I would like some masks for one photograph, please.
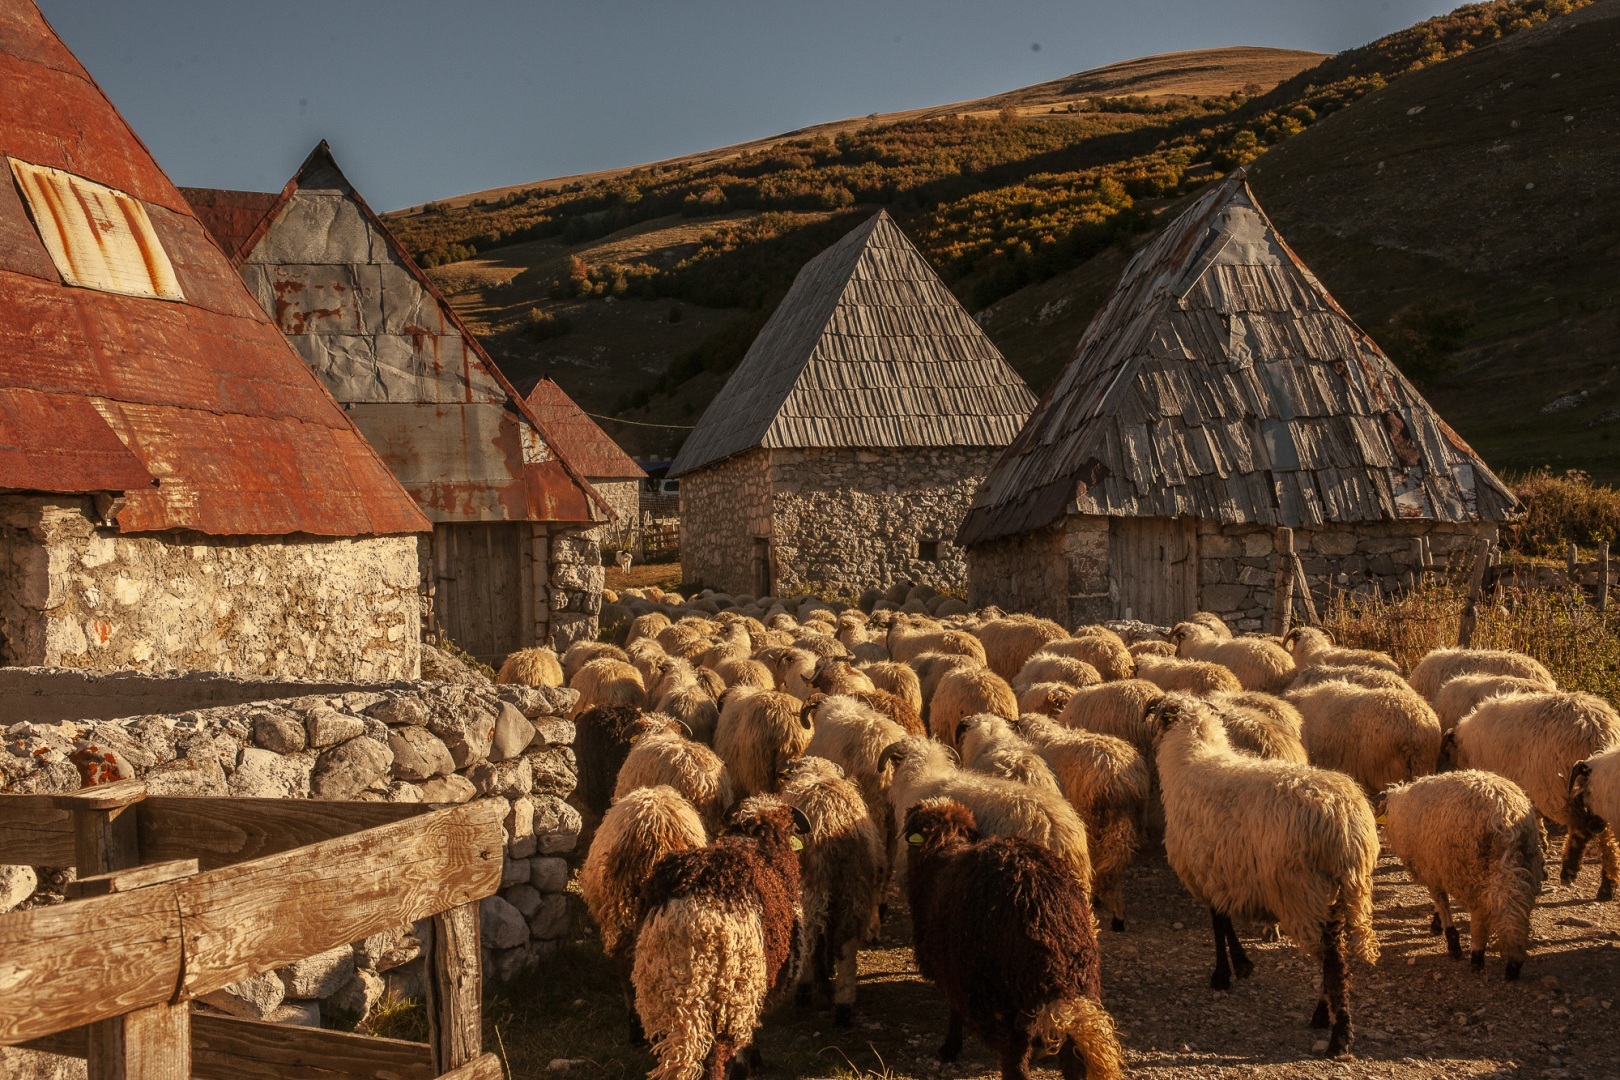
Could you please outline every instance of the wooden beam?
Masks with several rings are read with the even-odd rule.
[[[492,1053],[485,1053],[465,1065],[441,1075],[437,1080],[504,1080],[504,1071],[498,1058]]]
[[[1304,608],[1308,625],[1315,626],[1320,626],[1320,622],[1301,560],[1296,551],[1291,557],[1294,579],[1298,597]]]
[[[74,866],[80,874],[87,876],[99,875],[137,865],[140,859],[137,837],[135,803],[131,802],[104,809],[85,808],[71,811],[74,833]]]
[[[202,874],[175,884],[187,949],[183,993],[195,998],[241,979],[491,895],[499,888],[504,851],[500,809],[492,800],[482,800]]]
[[[123,1015],[91,1024],[87,1030],[87,1080],[190,1080],[192,1075],[191,1016],[188,1003],[171,1004],[166,1002],[143,1007]]]
[[[1274,546],[1279,558],[1274,578],[1272,605],[1272,633],[1280,637],[1288,633],[1293,603],[1293,586],[1292,563],[1294,552],[1293,529],[1279,526],[1274,537]]]
[[[164,883],[198,874],[198,863],[195,858],[143,865],[75,880],[65,885],[65,895],[70,899],[80,899],[117,893]]]
[[[153,862],[196,857],[203,872],[279,853],[429,814],[434,808],[424,805],[303,800],[194,797],[151,797],[140,806],[138,820],[140,846],[145,857]]]
[[[73,865],[75,856],[73,826],[68,812],[43,803],[30,803],[27,796],[0,796],[0,864],[51,867],[61,868]]]
[[[1599,543],[1598,556],[1598,589],[1597,606],[1600,613],[1606,612],[1609,600],[1610,578],[1610,546],[1608,541],[1603,541]]]
[[[1483,540],[1478,551],[1472,572],[1469,590],[1463,611],[1460,617],[1457,645],[1462,648],[1470,647],[1477,624],[1477,608],[1483,592],[1485,578],[1490,565],[1494,545],[1490,540]]]
[[[470,903],[437,914],[430,922],[430,941],[423,942],[430,1043],[438,1071],[447,1073],[472,1063],[482,1052],[481,1012],[480,929],[478,904]]]
[[[138,780],[125,780],[82,788],[72,792],[44,796],[54,807],[72,812],[82,810],[105,811],[121,810],[148,797],[145,784]]]

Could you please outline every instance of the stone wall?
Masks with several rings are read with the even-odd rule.
[[[569,924],[566,856],[577,844],[582,819],[565,800],[575,788],[574,725],[565,718],[576,697],[570,690],[415,683],[408,688],[315,695],[187,712],[103,721],[7,724],[0,754],[0,790],[13,794],[77,790],[85,773],[144,779],[151,794],[455,803],[482,797],[499,800],[505,810],[507,848],[500,893],[481,902],[485,977],[504,982],[556,950]],[[409,997],[422,994],[420,949],[414,927],[403,927],[253,978],[204,997],[203,1004],[238,1016],[309,1025],[359,1022],[388,988]],[[0,867],[0,910],[51,902],[65,875],[50,868]]]
[[[974,610],[993,604],[1007,612],[1022,612],[1056,620],[1067,618],[1068,574],[1063,552],[1065,531],[1058,525],[1000,538],[971,546],[966,555],[969,572],[968,604]]]
[[[547,625],[537,636],[537,640],[548,643],[560,654],[577,641],[596,639],[605,578],[597,529],[569,529],[550,527],[547,548],[548,583],[544,586],[545,595],[535,606],[536,613],[546,616]]]
[[[597,527],[603,549],[621,549],[630,551],[637,559],[641,556],[640,481],[633,479],[602,479],[588,478],[589,482],[608,504],[617,518],[617,522]]]
[[[772,527],[770,501],[769,456],[765,450],[752,450],[681,477],[680,504],[681,560],[684,586],[689,590],[702,585],[733,594],[756,594],[758,587],[754,569],[755,538],[770,536]]]
[[[897,450],[772,450],[774,591],[782,596],[804,592],[852,597],[871,587],[883,588],[901,579],[947,592],[961,592],[967,585],[966,553],[955,545],[955,537],[973,494],[1000,450],[996,448],[912,448]],[[920,544],[933,543],[935,558],[920,557]]]
[[[251,675],[270,674],[346,680],[416,678],[420,663],[421,621],[417,536],[347,538],[291,537],[216,537],[193,533],[127,535],[96,524],[89,498],[0,495],[0,662],[6,664],[156,671],[211,670]]]
[[[324,681],[269,677],[245,677],[206,671],[156,674],[126,670],[106,672],[44,667],[0,667],[0,722],[13,723],[25,721],[53,723],[64,720],[93,720],[159,713],[174,713],[281,698],[409,688],[414,684],[403,680],[376,682],[350,680]]]

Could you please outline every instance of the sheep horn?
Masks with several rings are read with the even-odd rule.
[[[1324,628],[1320,628],[1321,630],[1326,636],[1332,645],[1337,646],[1337,642],[1336,637],[1331,630]]]
[[[811,699],[807,699],[800,711],[799,720],[802,727],[807,730],[813,730],[813,725],[812,714],[818,703],[815,699],[818,695],[812,694]]]
[[[885,747],[881,753],[876,764],[876,770],[880,775],[890,763],[902,759],[904,755],[904,743],[897,741]]]
[[[790,805],[789,809],[792,816],[795,832],[807,836],[811,833],[811,823],[801,809]]]
[[[687,739],[694,739],[694,733],[691,727],[683,720],[679,718],[672,718],[674,723],[678,725],[682,729]]]

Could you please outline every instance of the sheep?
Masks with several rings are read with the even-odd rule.
[[[1288,693],[1287,700],[1298,709],[1303,721],[1300,735],[1311,764],[1348,774],[1370,792],[1436,772],[1442,737],[1439,721],[1430,705],[1411,689],[1373,689],[1342,682],[1328,682]]]
[[[908,841],[908,897],[913,919],[914,952],[920,973],[940,987],[949,1008],[948,1032],[938,1056],[948,1064],[960,1055],[965,1027],[968,1023],[999,1055],[1003,1080],[1027,1080],[1032,1041],[1038,1037],[1047,1053],[1056,1053],[1064,1080],[1115,1080],[1123,1074],[1123,1055],[1110,1017],[1101,1005],[1100,957],[1087,892],[1073,881],[1062,861],[1042,846],[1019,838],[995,837],[980,840],[975,815],[958,801],[930,799],[908,808],[903,827]]]
[[[858,787],[877,820],[883,820],[887,804],[887,785],[881,760],[885,749],[907,737],[907,733],[891,719],[852,698],[816,694],[805,704],[802,714],[812,733],[803,753],[832,761],[842,769],[845,776]]]
[[[694,670],[694,681],[697,687],[709,696],[711,700],[718,701],[720,696],[728,687],[726,681],[715,671],[703,667],[699,667]]]
[[[671,658],[654,639],[649,637],[640,639],[625,648],[627,661],[636,668],[642,678],[644,687],[656,682],[665,663]]]
[[[861,669],[873,683],[877,690],[888,692],[905,701],[917,715],[921,716],[924,706],[920,683],[917,673],[908,664],[891,660],[864,664]]]
[[[1217,614],[1205,611],[1199,611],[1188,617],[1186,622],[1203,627],[1216,637],[1225,640],[1234,640],[1234,634],[1226,622]]]
[[[966,656],[982,664],[986,661],[985,649],[979,638],[971,634],[955,630],[922,630],[903,624],[896,624],[889,632],[886,644],[892,660],[908,662],[925,653],[935,653]]]
[[[1215,695],[1211,701],[1234,749],[1255,757],[1305,764],[1310,760],[1301,737],[1303,720],[1298,710],[1285,700],[1257,693]]]
[[[763,663],[770,669],[778,691],[791,693],[790,686],[807,683],[819,660],[814,653],[792,646],[771,646],[757,652],[753,658]]]
[[[1222,665],[1203,661],[1151,656],[1136,657],[1136,677],[1157,684],[1165,692],[1180,692],[1202,697],[1221,692],[1238,692],[1245,689],[1235,674]]]
[[[656,702],[678,689],[696,687],[697,683],[696,669],[688,660],[677,657],[670,657],[659,664],[657,678],[647,685],[647,701]]]
[[[958,800],[972,811],[982,831],[990,835],[1019,836],[1046,846],[1062,858],[1087,894],[1091,894],[1091,870],[1085,828],[1074,808],[1058,793],[1037,790],[1021,783],[957,770],[949,748],[933,740],[911,736],[885,749],[879,760],[880,770],[892,760],[895,766],[887,792],[897,838],[907,809],[923,799],[941,796]]]
[[[1410,689],[1410,684],[1402,676],[1385,668],[1361,666],[1317,665],[1298,669],[1289,690],[1302,690],[1325,682],[1342,681],[1369,688],[1400,689]]]
[[[984,666],[968,656],[957,654],[924,653],[909,662],[918,677],[920,694],[923,704],[922,712],[925,716],[939,681],[949,672]]]
[[[1068,656],[1089,663],[1106,682],[1135,677],[1136,671],[1136,658],[1117,634],[1100,627],[1086,627],[1071,639],[1048,642],[1041,651],[1053,655]]]
[[[668,716],[682,724],[692,739],[700,743],[712,744],[718,717],[718,709],[714,699],[703,689],[694,683],[672,690],[656,702],[654,711]]]
[[[585,809],[597,816],[604,814],[610,805],[618,774],[636,737],[655,726],[642,724],[643,715],[639,707],[624,705],[604,705],[594,707],[575,717],[575,737],[573,745],[577,774],[577,793]]]
[[[1458,769],[1484,769],[1516,782],[1542,815],[1567,828],[1559,880],[1566,886],[1574,882],[1587,844],[1596,836],[1600,849],[1602,865],[1598,899],[1611,899],[1620,859],[1612,829],[1585,812],[1571,789],[1576,764],[1620,743],[1620,715],[1604,699],[1585,693],[1544,691],[1535,693],[1511,693],[1484,700],[1445,736],[1449,755]]]
[[[1095,685],[1102,681],[1101,676],[1092,665],[1076,658],[1041,652],[1037,652],[1029,659],[1010,682],[1015,691],[1020,693],[1032,685],[1042,682],[1059,682],[1075,687]]]
[[[857,670],[847,661],[839,659],[822,660],[802,688],[804,692],[799,694],[798,687],[790,687],[789,692],[806,700],[812,692],[831,694],[845,694],[876,689],[875,685],[865,673]]]
[[[803,753],[811,738],[809,718],[801,720],[799,700],[779,692],[734,688],[726,692],[715,731],[714,749],[726,764],[738,795],[743,797],[776,791],[782,765]]]
[[[852,1027],[858,977],[858,948],[879,922],[880,902],[887,883],[886,842],[861,793],[836,764],[823,758],[806,755],[789,763],[784,770],[781,799],[804,814],[809,824],[808,842],[801,858],[801,893],[804,922],[804,962],[796,996],[801,1007],[810,1005],[813,987],[831,984],[835,1026]]]
[[[1441,688],[1452,679],[1464,674],[1486,674],[1522,678],[1538,683],[1547,691],[1557,690],[1556,682],[1545,666],[1535,659],[1520,653],[1502,650],[1445,648],[1432,650],[1413,667],[1408,680],[1414,690],[1432,702]]]
[[[1052,682],[1038,682],[1027,687],[1018,695],[1018,714],[1034,713],[1054,718],[1060,715],[1074,695],[1076,688],[1066,683]]]
[[[1031,656],[1050,643],[1066,639],[1070,636],[1063,628],[1054,622],[1025,615],[1013,615],[987,622],[979,627],[976,633],[983,646],[983,662],[1002,679],[1011,680]]]
[[[1170,694],[1152,709],[1158,772],[1166,822],[1165,846],[1169,864],[1190,894],[1210,907],[1216,956],[1211,988],[1227,990],[1234,971],[1242,979],[1253,970],[1233,927],[1233,919],[1275,920],[1308,959],[1321,958],[1324,986],[1311,1025],[1331,1028],[1327,1053],[1333,1057],[1348,1050],[1353,1039],[1346,951],[1373,964],[1379,951],[1372,924],[1374,872],[1380,850],[1375,818],[1365,796],[1350,777],[1314,766],[1252,758],[1235,752],[1211,706],[1193,697]]]
[[[1329,632],[1315,627],[1302,626],[1293,628],[1284,638],[1284,647],[1291,655],[1297,667],[1302,668],[1323,665],[1380,668],[1400,675],[1400,665],[1387,654],[1373,650],[1338,648]]]
[[[1505,963],[1505,979],[1517,980],[1528,952],[1531,909],[1544,877],[1543,855],[1544,831],[1529,798],[1511,781],[1486,771],[1468,770],[1427,777],[1389,790],[1382,801],[1385,845],[1399,857],[1413,881],[1430,890],[1439,929],[1443,929],[1450,956],[1461,959],[1460,937],[1452,919],[1451,900],[1459,900],[1468,909],[1472,967],[1483,969],[1487,942],[1493,935]]]
[[[1264,639],[1223,637],[1201,623],[1185,622],[1176,626],[1171,632],[1171,642],[1175,644],[1179,658],[1215,663],[1226,667],[1237,679],[1243,690],[1276,693],[1286,688],[1296,674],[1294,660],[1286,650]]]
[[[655,1080],[718,1080],[726,1075],[734,1055],[747,1052],[751,1072],[761,1064],[754,1038],[761,1015],[771,1000],[796,982],[801,955],[802,919],[798,852],[810,827],[802,813],[769,796],[746,799],[731,818],[732,830],[709,847],[668,854],[656,864],[643,892],[643,915],[636,942],[632,976],[637,1008],[658,1063],[648,1076]]]
[[[1485,674],[1471,674],[1456,677],[1442,685],[1433,699],[1433,707],[1444,731],[1449,731],[1482,701],[1502,693],[1537,693],[1548,688],[1535,681],[1516,677]]]
[[[1149,709],[1164,696],[1164,691],[1154,684],[1144,680],[1126,679],[1097,686],[1077,689],[1058,717],[1058,722],[1065,727],[1077,728],[1124,739],[1129,742],[1151,763],[1153,753],[1152,732],[1147,720]]]
[[[806,632],[795,639],[795,646],[815,656],[818,661],[832,659],[849,659],[850,653],[833,635],[814,632]]]
[[[583,665],[594,659],[607,658],[628,662],[630,658],[623,649],[605,642],[589,640],[581,640],[570,646],[563,655],[561,663],[563,676],[562,686],[570,684],[574,676]]]
[[[1129,741],[1064,726],[1045,718],[1030,714],[1020,718],[1015,727],[1053,771],[1064,794],[1086,826],[1095,893],[1110,913],[1112,931],[1125,930],[1122,881],[1134,858],[1147,817],[1152,788],[1148,763]]]
[[[609,658],[598,658],[583,665],[570,683],[570,688],[578,691],[578,697],[569,714],[569,719],[575,719],[592,708],[601,705],[627,706],[639,709],[645,707],[645,689],[640,672],[631,664]]]
[[[955,670],[941,678],[928,708],[928,726],[933,737],[948,746],[956,746],[956,726],[963,718],[980,713],[991,713],[1012,721],[1018,716],[1017,698],[1005,680],[987,668],[973,667]]]
[[[906,701],[895,695],[882,690],[858,691],[846,695],[864,704],[887,717],[902,728],[908,734],[927,735],[927,728],[917,711]]]
[[[961,751],[962,769],[986,775],[1019,782],[1036,789],[1062,795],[1062,788],[1048,763],[1004,718],[987,714],[981,714],[963,719],[958,725],[956,735]]]
[[[1177,647],[1168,641],[1147,640],[1136,642],[1127,647],[1131,657],[1148,656],[1171,657],[1177,656]]]
[[[672,788],[684,797],[698,813],[711,837],[716,836],[721,822],[735,800],[731,779],[721,759],[707,746],[682,735],[672,722],[656,728],[649,722],[645,730],[636,734],[616,778],[613,795],[615,803],[633,790],[661,785]],[[662,717],[657,714],[648,714],[645,721],[654,722]]]
[[[534,687],[559,687],[564,685],[564,672],[555,652],[551,648],[537,647],[517,650],[506,657],[497,674],[496,682],[504,684],[519,684]]]
[[[626,649],[641,639],[656,639],[659,634],[671,625],[671,621],[665,614],[658,612],[652,612],[642,615],[633,620],[627,633],[625,645]]]
[[[751,659],[721,661],[714,669],[728,687],[743,686],[769,690],[775,688],[775,681],[768,667],[759,661]]]

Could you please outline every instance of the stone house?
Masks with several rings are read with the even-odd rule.
[[[611,518],[606,506],[439,292],[346,178],[323,140],[279,194],[185,188],[185,194],[261,305],[432,522],[431,540],[422,550],[422,590],[430,597],[429,630],[490,664],[519,648],[551,642],[559,648],[595,635],[602,580],[600,552],[592,527]]]
[[[597,528],[608,546],[627,550],[638,557],[641,553],[640,493],[647,474],[557,383],[548,378],[540,378],[528,392],[526,400],[530,410],[544,426],[550,440],[581,472],[611,510],[615,522]]]
[[[1355,324],[1287,245],[1257,203],[1240,171],[1212,185],[1136,255],[1085,332],[1069,365],[985,480],[957,538],[968,550],[971,602],[1034,612],[1073,624],[1129,617],[1166,625],[1204,608],[1245,629],[1258,629],[1270,611],[1277,527],[1290,527],[1312,590],[1399,588],[1425,548],[1441,564],[1518,512],[1518,501],[1469,446],[1448,427],[1368,335]]]
[[[949,592],[964,588],[967,566],[954,537],[976,486],[1033,407],[1033,394],[887,214],[881,211],[807,264],[675,458],[669,474],[680,478],[682,572],[687,582],[744,594],[853,594],[905,578]]]
[[[329,678],[415,678],[420,666],[419,538],[431,526],[356,428],[283,339],[135,134],[30,1],[18,0],[0,16],[0,60],[6,88],[0,135],[5,181],[0,184],[0,663],[97,669],[216,670]]]

